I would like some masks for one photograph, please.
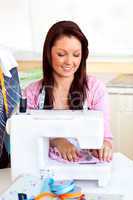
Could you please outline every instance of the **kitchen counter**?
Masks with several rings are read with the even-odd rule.
[[[133,74],[121,74],[119,75],[107,83],[107,86],[109,93],[116,93],[128,95],[133,94]]]
[[[107,86],[109,82],[110,82],[118,76],[120,74],[114,73],[89,73],[94,76],[98,79],[100,80]]]
[[[133,94],[133,74],[119,74],[113,73],[115,74],[111,73],[112,74],[108,73],[96,73],[92,75],[96,76],[99,79],[103,81],[105,84],[107,88],[109,94],[123,94],[127,95],[129,94]]]
[[[119,75],[110,81],[108,83],[108,87],[120,87],[129,88],[133,88],[133,74],[121,74]]]

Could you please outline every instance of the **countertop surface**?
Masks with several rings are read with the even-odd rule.
[[[84,193],[89,195],[89,193],[94,193],[100,195],[99,199],[95,194],[95,198],[91,199],[98,200],[103,199],[101,195],[104,194],[108,195],[110,194],[114,195],[118,194],[123,196],[122,200],[131,200],[133,196],[133,192],[132,188],[133,182],[133,161],[129,159],[124,155],[120,153],[115,153],[113,158],[112,165],[112,172],[111,179],[107,186],[103,187],[98,187],[97,185],[97,181],[76,181],[76,184],[81,187]],[[0,176],[1,174],[0,183],[0,199],[13,199],[15,200],[17,198],[12,198],[16,192],[14,191],[26,191],[25,187],[26,183],[22,185],[21,184],[19,190],[17,190],[18,185],[14,187],[14,184],[13,186],[9,188],[9,185],[11,185],[11,170],[9,169],[2,169],[4,170],[0,170]],[[117,198],[108,198],[114,200],[112,199],[118,200]],[[33,183],[31,189],[33,190]],[[30,185],[29,182],[28,185]],[[108,199],[107,197],[106,200]]]
[[[109,83],[117,77],[120,75],[116,73],[91,73],[91,75],[93,75],[98,79],[104,82],[104,83],[107,87]]]
[[[111,86],[116,87],[122,87],[129,88],[133,88],[133,74],[121,74],[117,76],[110,81],[109,81],[107,85],[109,87],[113,87]]]
[[[94,73],[93,75],[97,77],[98,79],[102,80],[105,84],[109,93],[112,94],[110,93],[116,94],[114,93],[118,94],[116,93],[125,94],[133,94],[133,74],[119,74],[113,73],[115,74],[111,73]]]

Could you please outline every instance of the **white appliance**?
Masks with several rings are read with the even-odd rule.
[[[110,178],[111,174],[111,163],[85,164],[66,164],[50,159],[48,155],[49,149],[49,138],[54,137],[77,138],[81,148],[86,149],[98,149],[102,147],[103,141],[103,135],[104,131],[103,122],[103,114],[99,111],[89,111],[85,110],[81,111],[61,110],[40,110],[36,111],[31,110],[24,114],[20,113],[14,115],[8,120],[8,124],[10,128],[11,144],[11,164],[12,178],[14,179],[21,174],[47,174],[51,175],[56,179],[65,179],[88,180],[98,180],[99,186],[105,186],[108,182]]]

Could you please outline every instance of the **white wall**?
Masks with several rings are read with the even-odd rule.
[[[41,54],[44,40],[46,33],[52,24],[59,20],[73,20],[79,24],[86,35],[89,41],[91,55],[102,55],[106,56],[119,55],[133,55],[133,14],[132,10],[133,6],[132,0],[109,0],[111,1],[103,0],[47,0],[0,0],[0,42],[18,49],[31,50],[40,54]]]
[[[21,50],[32,50],[31,34],[29,16],[28,11],[28,7],[27,0],[0,0],[0,44],[11,47],[14,49]]]
[[[44,36],[51,24],[58,20],[67,19],[73,20],[80,24],[83,30],[87,36],[90,44],[91,54],[133,54],[133,11],[132,13],[133,4],[131,0],[113,0],[109,1],[105,0],[72,0],[48,0],[47,3],[43,0],[39,0],[31,2],[31,12],[33,21],[34,37],[34,47],[40,48],[41,44],[44,39]],[[40,32],[37,31],[40,30]]]

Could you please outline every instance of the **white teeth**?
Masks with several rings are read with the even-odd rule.
[[[68,69],[68,70],[73,68],[71,67],[67,67],[63,66],[63,69]]]
[[[63,68],[64,71],[71,71],[71,68]]]

